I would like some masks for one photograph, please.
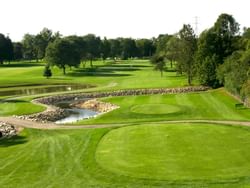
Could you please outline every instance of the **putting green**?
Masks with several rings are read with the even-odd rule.
[[[177,106],[178,105],[161,104],[143,104],[141,105],[135,105],[131,107],[130,111],[135,113],[146,114],[150,115],[151,114],[170,114],[175,113],[181,111],[181,107]]]
[[[130,126],[116,129],[111,131],[104,136],[97,147],[96,154],[96,161],[105,169],[117,174],[138,178],[164,180],[175,181],[182,180],[193,181],[197,180],[220,181],[244,177],[250,177],[250,129],[248,128],[203,124],[181,124],[177,125],[171,124],[165,125],[146,125]]]

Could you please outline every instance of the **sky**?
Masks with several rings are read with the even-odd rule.
[[[45,27],[50,29],[55,32],[58,31],[64,36],[71,35],[84,35],[92,33],[102,37],[113,38],[120,37],[147,38],[156,37],[160,34],[173,34],[177,32],[182,28],[183,24],[191,24],[195,31],[195,17],[197,17],[198,34],[205,29],[212,27],[218,16],[222,13],[232,14],[241,27],[250,27],[250,12],[247,0],[156,0],[0,0],[0,33],[7,35],[14,41],[21,41],[24,33],[37,34]]]

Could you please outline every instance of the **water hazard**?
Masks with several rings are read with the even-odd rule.
[[[81,120],[89,118],[94,117],[100,113],[91,110],[85,109],[71,108],[73,109],[67,109],[70,113],[71,114],[67,117],[57,121],[54,123],[58,124],[73,123],[78,121]]]
[[[91,88],[95,86],[89,85],[50,85],[52,86],[42,87],[31,87],[33,88],[26,87],[25,89],[25,87],[21,89],[5,90],[0,91],[0,96],[8,96],[25,95],[32,95],[48,93],[56,92],[71,91],[77,90]]]

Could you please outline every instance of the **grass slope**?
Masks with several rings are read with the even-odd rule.
[[[250,120],[250,108],[238,109],[235,108],[235,103],[239,103],[235,99],[228,95],[226,91],[222,89],[212,91],[197,93],[178,94],[158,95],[136,96],[117,97],[107,98],[106,97],[105,101],[113,103],[121,107],[120,108],[111,112],[102,115],[94,119],[83,121],[78,122],[78,124],[87,123],[110,123],[145,122],[149,122],[167,120],[176,120],[199,119],[224,120]]]
[[[167,125],[143,125],[125,127],[110,131],[101,141],[98,147],[96,155],[97,160],[104,168],[119,174],[140,178],[176,181],[179,180],[205,180],[210,181],[234,179],[250,176],[250,131],[237,127],[219,126],[215,126],[207,124],[198,124],[192,125],[188,124],[182,125],[171,124]]]
[[[147,132],[147,126],[144,131],[136,126],[135,128],[131,127],[114,130],[115,131],[128,132],[124,130],[132,129],[133,131],[123,136],[126,138],[130,137],[131,140],[116,138],[112,130],[109,134],[110,129],[69,130],[39,130],[25,129],[22,134],[15,138],[10,140],[1,140],[0,145],[0,188],[25,187],[25,188],[34,187],[93,187],[115,188],[120,187],[172,187],[176,188],[185,187],[209,187],[218,188],[225,187],[229,188],[236,187],[245,187],[250,184],[249,171],[249,158],[250,152],[248,145],[250,141],[249,132],[249,128],[226,128],[222,127],[213,129],[207,126],[202,130],[198,128],[193,137],[184,134],[184,132],[193,132],[186,128],[182,129],[167,128],[159,127],[159,130],[153,128]],[[236,176],[227,180],[227,182],[215,177],[211,180],[192,180],[186,181],[181,175],[179,180],[171,181],[176,178],[169,176],[169,180],[157,180],[156,175],[160,177],[162,172],[156,172],[160,167],[151,168],[152,179],[144,178],[138,178],[141,174],[134,175],[137,177],[124,176],[119,172],[111,172],[110,169],[117,165],[117,161],[112,161],[117,156],[117,146],[123,142],[124,145],[120,148],[120,155],[128,148],[136,153],[124,153],[119,161],[128,159],[127,164],[142,163],[142,161],[136,161],[143,158],[146,154],[159,149],[158,153],[149,155],[144,164],[150,164],[150,158],[158,155],[151,164],[162,164],[160,160],[171,160],[171,155],[165,155],[168,147],[173,153],[172,160],[175,165],[179,164],[183,165],[189,162],[197,168],[205,168],[203,163],[199,163],[195,164],[195,159],[190,156],[183,161],[175,157],[182,152],[170,147],[175,147],[175,141],[186,145],[179,148],[184,150],[186,155],[192,152],[197,157],[201,157],[198,151],[188,149],[193,145],[197,148],[201,144],[194,141],[210,144],[209,146],[213,146],[219,144],[216,148],[210,148],[211,157],[220,156],[224,153],[231,155],[225,156],[227,160],[224,164],[219,164],[219,167],[225,167],[225,175],[227,171],[232,176],[237,170],[241,170]],[[160,141],[154,134],[161,136],[169,134],[173,136],[178,133],[182,135],[185,139],[177,139],[181,136],[171,138],[172,142]],[[206,141],[200,131],[205,131],[205,136],[208,137],[222,135],[227,139],[220,137]],[[106,159],[106,154],[102,150],[114,150],[113,159],[110,155],[110,160]],[[187,169],[181,172],[176,165],[168,166],[180,174],[187,173]],[[224,166],[227,164],[233,166],[240,165],[235,168],[230,169]],[[107,146],[107,138],[111,136],[111,140],[109,141],[112,145]],[[138,142],[138,147],[132,143],[135,138]],[[209,163],[214,165],[217,163],[210,160],[206,157]],[[232,165],[228,160],[229,156],[238,158],[232,158]],[[192,175],[197,178],[199,175],[192,172],[188,177]],[[143,152],[140,158],[137,152]],[[101,162],[104,168],[97,163],[96,158],[99,163]],[[203,172],[200,177],[203,178],[205,173]],[[149,170],[149,165],[144,171]],[[138,169],[133,169],[135,174]],[[143,151],[144,145],[147,149]],[[199,158],[198,163],[203,160]],[[228,139],[232,135],[232,140]],[[202,149],[201,152],[207,152]],[[102,151],[102,157],[99,155]],[[125,170],[122,167],[120,171]],[[223,151],[217,150],[221,148]],[[150,143],[146,146],[145,143]],[[243,161],[245,166],[242,166]]]
[[[22,98],[24,99],[14,99],[5,101],[1,101],[0,104],[0,116],[17,115],[30,114],[40,112],[45,110],[46,108],[43,106],[37,105],[30,102],[31,99],[25,98],[27,99]]]

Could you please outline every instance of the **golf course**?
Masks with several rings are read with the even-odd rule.
[[[0,121],[5,121],[17,127],[19,131],[17,136],[0,140],[0,187],[108,187],[207,187],[211,188],[232,187],[250,187],[250,109],[245,106],[235,107],[240,101],[223,88],[195,92],[151,94],[97,97],[102,102],[115,105],[120,107],[106,113],[101,113],[95,117],[65,124],[46,123],[34,122],[16,117],[45,111],[47,107],[32,100],[46,97],[67,96],[72,94],[112,92],[118,91],[127,92],[136,89],[179,88],[187,86],[187,75],[178,75],[173,68],[169,67],[165,70],[162,77],[152,66],[148,60],[121,60],[116,62],[110,61],[93,61],[94,67],[73,68],[64,76],[58,67],[53,67],[53,77],[48,79],[42,77],[44,63],[28,62],[13,62],[9,65],[4,65],[0,67],[1,83]],[[69,87],[73,85],[79,85],[76,90],[71,89],[63,91],[57,89],[47,90],[40,89],[65,86]],[[198,86],[198,81],[194,80],[193,87]],[[23,94],[17,93],[23,89]],[[25,89],[33,92],[26,93]]]

